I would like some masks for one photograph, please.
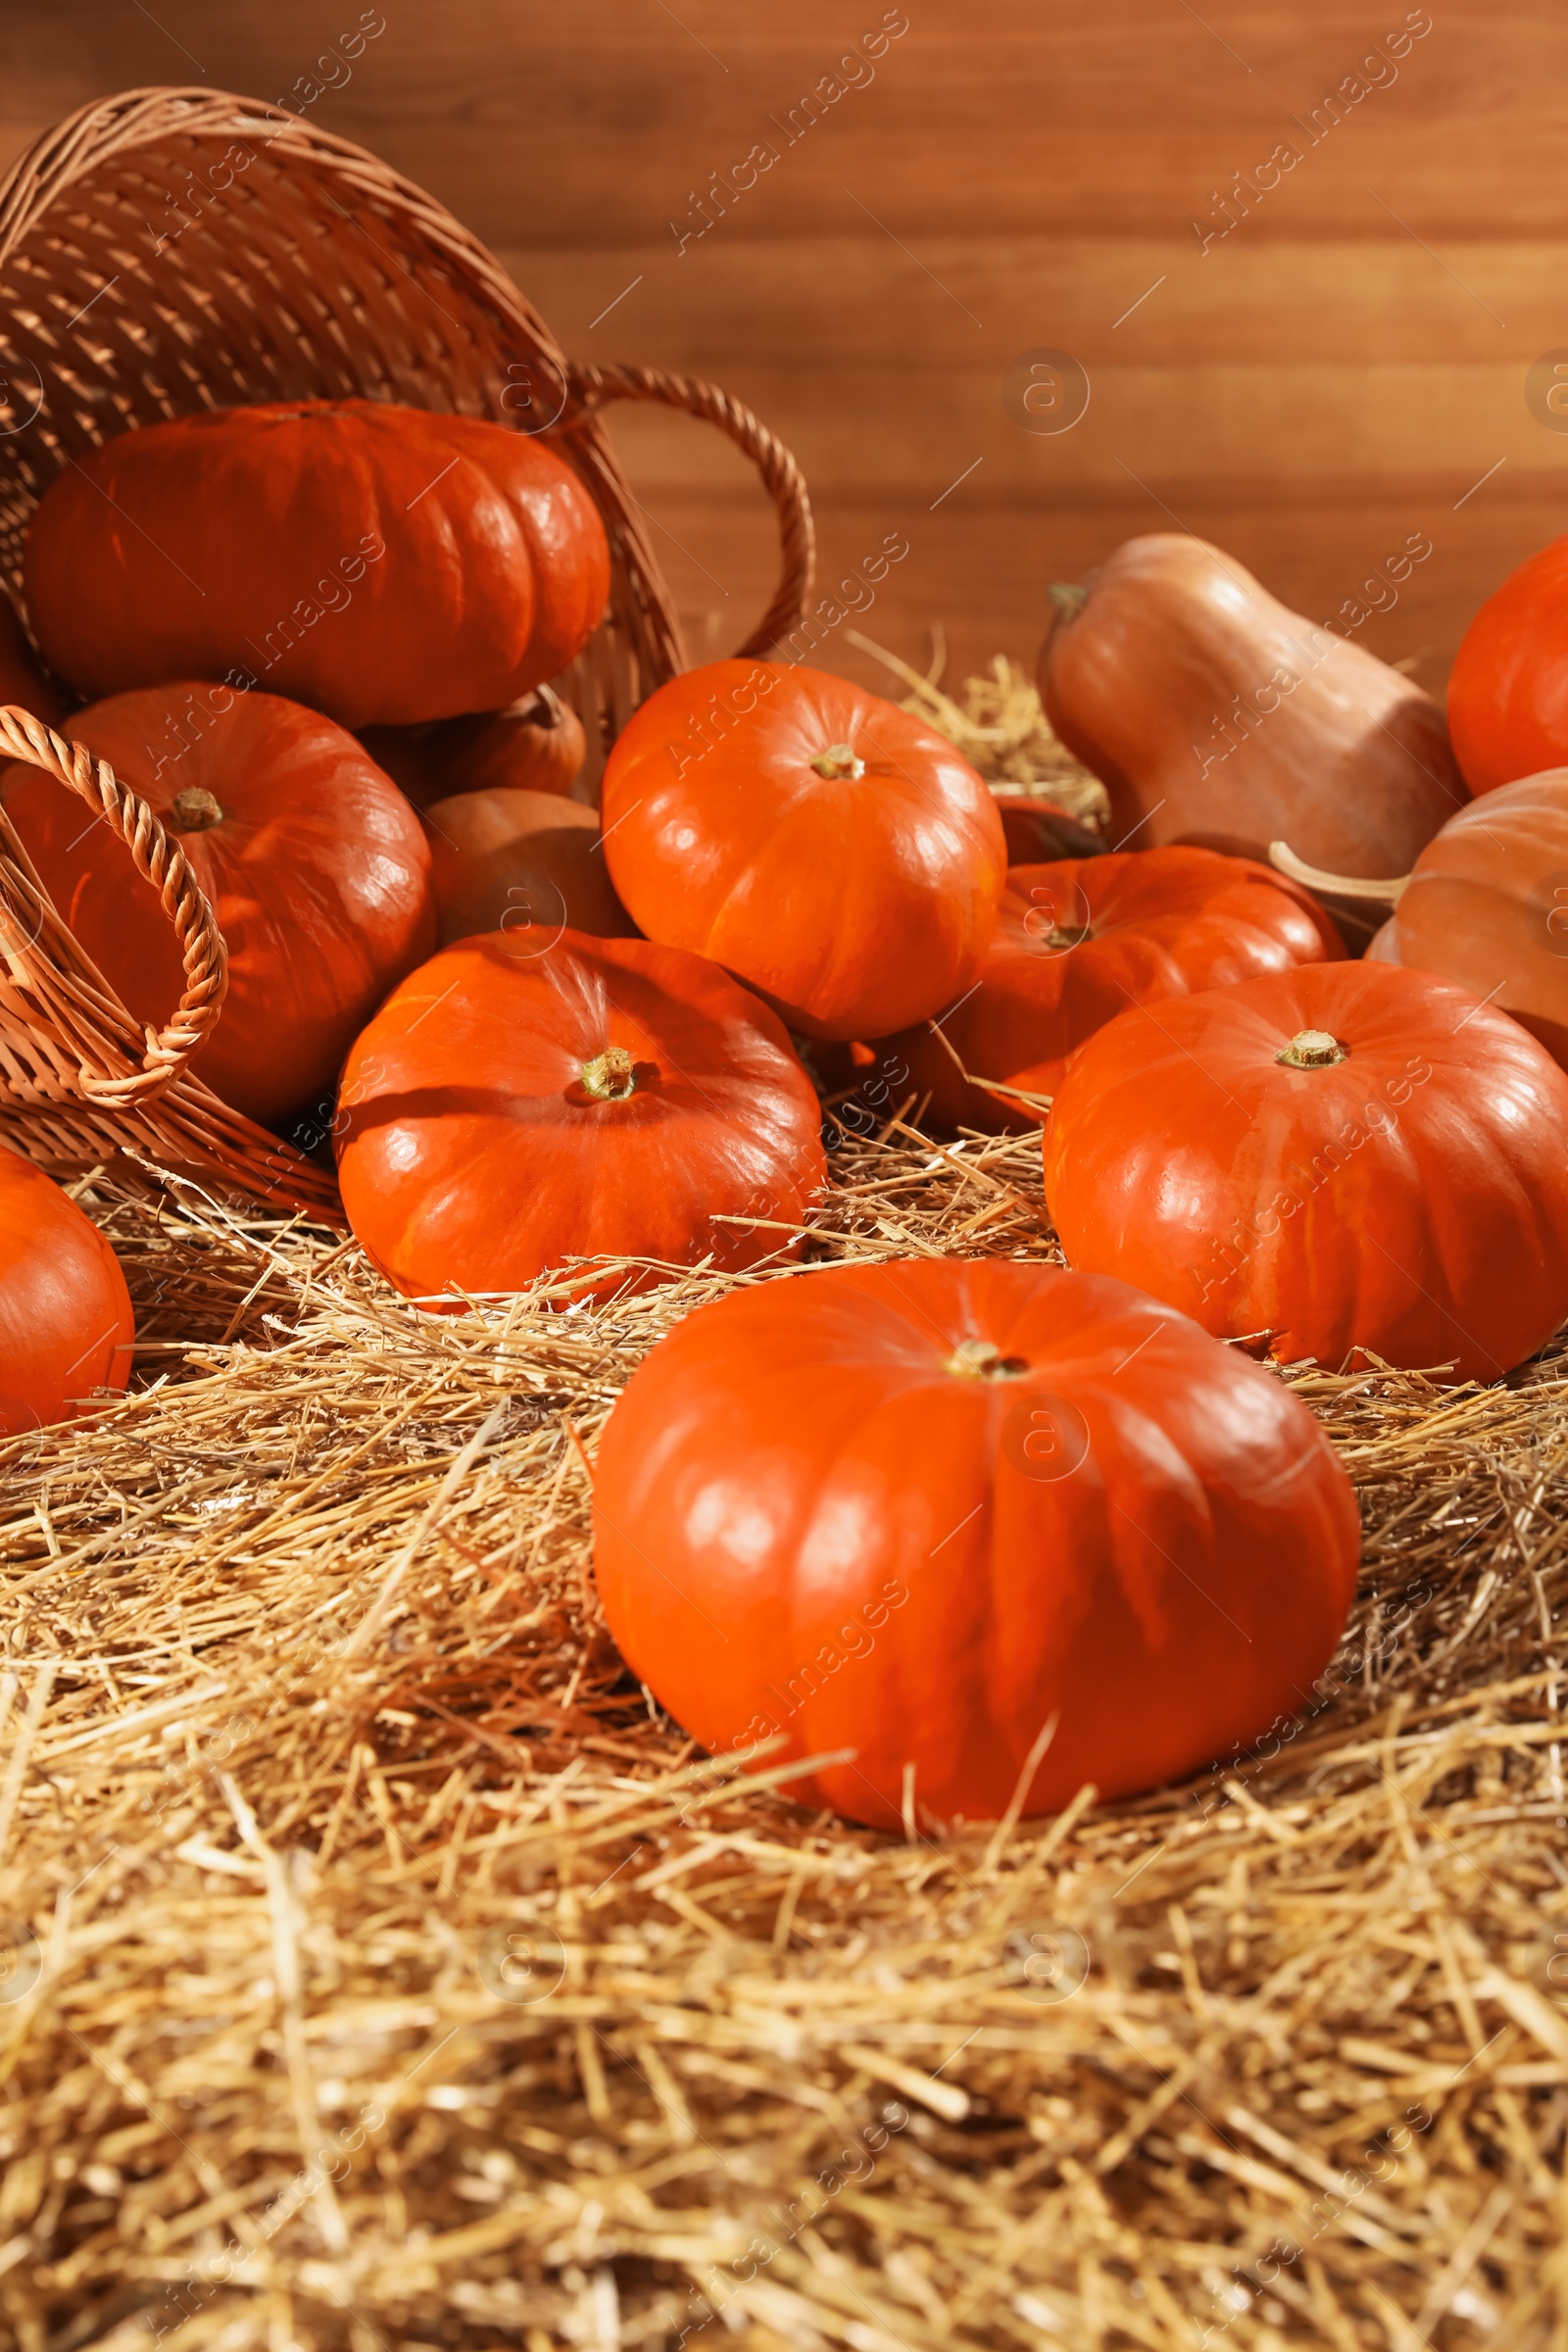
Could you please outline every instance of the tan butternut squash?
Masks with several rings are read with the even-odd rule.
[[[1053,588],[1054,615],[1039,662],[1042,696],[1053,726],[1074,754],[1104,782],[1111,802],[1110,845],[1144,848],[1179,841],[1266,860],[1270,841],[1283,838],[1311,865],[1355,877],[1399,876],[1468,795],[1448,744],[1443,710],[1433,698],[1362,648],[1292,612],[1223,551],[1189,535],[1166,533],[1127,541],[1079,585]],[[1364,939],[1370,926],[1353,902],[1329,901],[1348,931]]]

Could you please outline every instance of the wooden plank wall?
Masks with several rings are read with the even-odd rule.
[[[1568,345],[1568,233],[1560,176],[1568,100],[1568,14],[1557,0],[798,0],[787,10],[753,0],[391,0],[364,11],[354,0],[9,0],[0,26],[0,136],[9,155],[84,99],[137,83],[197,82],[293,102],[427,186],[496,248],[572,352],[705,372],[749,401],[796,450],[813,487],[828,587],[892,531],[909,543],[860,625],[906,657],[924,661],[932,621],[947,627],[951,677],[1003,650],[1027,660],[1040,636],[1044,588],[1138,531],[1181,527],[1219,540],[1314,618],[1337,611],[1412,532],[1433,552],[1360,638],[1439,688],[1468,612],[1517,560],[1568,524],[1568,418],[1526,404],[1530,368]],[[764,602],[772,559],[766,509],[732,451],[695,424],[639,413],[614,427],[661,538],[695,658],[729,649]],[[1066,354],[1089,406],[1068,429],[1048,432],[1053,377],[1019,410],[1017,370],[1043,350]],[[878,675],[838,629],[818,659],[857,675]],[[361,24],[377,29],[351,60],[340,40]]]

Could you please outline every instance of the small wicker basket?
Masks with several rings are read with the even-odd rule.
[[[582,715],[596,765],[637,704],[685,663],[671,599],[597,413],[612,400],[659,402],[712,422],[754,460],[775,506],[784,553],[778,592],[740,653],[762,653],[799,622],[810,584],[814,543],[804,482],[792,457],[750,412],[705,382],[641,368],[573,365],[485,248],[429,197],[362,149],[278,109],[228,93],[157,88],[129,92],[78,111],[33,144],[0,190],[0,568],[19,591],[25,525],[48,483],[80,453],[126,429],[199,412],[277,399],[360,396],[477,416],[547,435],[591,491],[610,536],[612,586],[605,621],[558,687]],[[185,957],[186,994],[163,1031],[144,1033],[70,935],[0,812],[0,1137],[59,1172],[119,1152],[191,1170],[205,1181],[336,1219],[342,1215],[331,1176],[220,1102],[185,1066],[220,1015],[225,979],[222,939],[177,846],[103,764],[14,709],[0,713],[0,750],[55,774],[122,834],[137,871],[160,890]]]

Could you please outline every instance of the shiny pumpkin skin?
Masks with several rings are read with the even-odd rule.
[[[1442,709],[1431,697],[1356,644],[1316,627],[1278,602],[1232,557],[1189,535],[1161,533],[1128,541],[1088,575],[1081,610],[1058,609],[1039,660],[1045,709],[1062,741],[1104,782],[1112,804],[1108,837],[1117,844],[1136,827],[1139,847],[1185,841],[1266,862],[1270,841],[1283,838],[1307,862],[1354,877],[1399,875],[1467,794],[1448,745]],[[1334,913],[1362,936],[1373,927],[1363,909],[1331,902]]]
[[[964,1083],[960,1069],[1038,1097],[1053,1097],[1078,1045],[1129,1004],[1213,987],[1304,962],[1344,958],[1344,947],[1331,919],[1302,889],[1261,865],[1198,848],[1175,846],[1010,867],[999,921],[976,987],[937,1023],[911,1028],[883,1046],[909,1068],[908,1091],[930,1096],[926,1119],[951,1130],[962,1125],[1000,1134],[1040,1125],[1047,1112]]]
[[[434,949],[437,922],[428,848],[419,817],[350,734],[318,712],[275,696],[181,683],[111,698],[74,716],[70,735],[103,760],[169,826],[215,913],[228,952],[228,989],[218,1023],[190,1066],[229,1105],[269,1127],[329,1096],[345,1053],[388,990]],[[177,940],[156,893],[135,874],[123,844],[103,825],[89,823],[78,798],[35,768],[13,761],[0,776],[0,796],[61,914],[138,1021],[156,1027],[168,1020],[185,988]],[[181,824],[174,803],[190,791],[210,795],[223,816],[198,830]]]
[[[549,688],[540,688],[502,711],[473,713],[417,728],[373,726],[360,731],[368,752],[419,808],[459,794],[503,788],[567,796],[584,763],[587,740],[578,713]]]
[[[776,1017],[713,964],[641,940],[599,939],[542,926],[471,937],[444,950],[399,987],[361,1036],[346,1065],[340,1097],[339,1181],[354,1233],[399,1291],[439,1304],[450,1292],[511,1294],[574,1257],[611,1256],[743,1269],[784,1246],[826,1177],[817,1099]],[[595,1100],[584,1075],[609,1049],[631,1057],[635,1089],[625,1100]],[[657,1268],[619,1268],[570,1284],[569,1298],[606,1298],[665,1279]],[[773,1224],[720,1224],[719,1214]]]
[[[134,1335],[132,1308],[123,1274],[107,1241],[65,1192],[37,1167],[7,1148],[0,1148],[0,1433],[11,1435],[74,1417],[97,1391],[123,1392],[130,1371]]]
[[[852,1749],[855,1757],[786,1786],[793,1798],[888,1831],[900,1828],[906,1764],[921,1825],[999,1818],[1014,1795],[1036,1739],[1054,1714],[1057,1728],[1022,1798],[1025,1813],[1059,1810],[1091,1780],[1106,1799],[1180,1778],[1299,1708],[1335,1648],[1353,1592],[1360,1532],[1351,1486],[1312,1415],[1271,1375],[1123,1283],[1034,1263],[945,1259],[835,1266],[737,1291],[684,1318],[634,1373],[600,1441],[594,1491],[595,1574],[608,1624],[629,1664],[680,1725],[714,1753],[785,1733],[789,1743],[767,1760]],[[988,1344],[1010,1369],[995,1375],[953,1368],[962,1343]]]
[[[555,794],[499,788],[467,792],[438,801],[422,811],[430,845],[441,946],[479,932],[538,923],[548,930],[568,928],[597,937],[632,937],[635,929],[611,885],[595,811]]]
[[[1450,671],[1447,692],[1448,725],[1455,755],[1469,790],[1477,796],[1568,762],[1568,538],[1566,534],[1525,561],[1480,608],[1465,632]]]
[[[763,996],[796,1031],[833,1041],[884,1034],[938,1012],[976,978],[1003,894],[1005,843],[994,797],[945,737],[873,694],[832,674],[782,664],[727,660],[671,679],[638,710],[609,755],[601,810],[611,874],[620,899],[646,935],[715,959]],[[863,773],[824,774],[810,764],[847,746]]]
[[[1421,854],[1392,917],[1391,960],[1455,980],[1522,1023],[1561,1064],[1568,1064],[1568,768],[1559,768],[1494,788],[1455,814]]]
[[[1085,1044],[1057,1093],[1045,1139],[1046,1198],[1069,1263],[1137,1283],[1225,1338],[1269,1334],[1270,1352],[1286,1363],[1309,1357],[1337,1370],[1361,1349],[1402,1369],[1454,1368],[1443,1377],[1494,1381],[1542,1347],[1568,1312],[1568,1077],[1518,1024],[1452,982],[1379,960],[1312,965],[1125,1012]],[[1323,1067],[1290,1067],[1279,1058],[1297,1037],[1320,1031],[1345,1056]]]
[[[57,475],[34,514],[24,553],[28,605],[44,661],[94,698],[191,675],[252,683],[322,710],[345,725],[422,721],[504,707],[564,666],[591,635],[609,595],[609,543],[589,493],[565,464],[536,440],[488,421],[362,400],[286,402],[214,413],[119,434]]]
[[[58,731],[64,720],[65,708],[54,686],[45,678],[9,595],[0,589],[0,707],[19,707]]]

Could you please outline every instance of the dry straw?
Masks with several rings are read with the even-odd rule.
[[[947,735],[1003,798],[1029,791],[1044,794],[1074,817],[1102,821],[1109,808],[1104,786],[1060,741],[1047,717],[1037,686],[1021,667],[1003,655],[995,656],[990,670],[965,680],[959,701],[944,691],[939,682],[946,665],[946,633],[934,622],[932,665],[924,675],[860,633],[848,631],[851,641],[884,664],[908,691],[901,706]]]
[[[0,2335],[22,2351],[465,2347],[723,2345],[927,2352],[953,2347],[1559,2348],[1568,2338],[1562,2155],[1568,2100],[1568,1882],[1559,1693],[1568,1357],[1555,1352],[1496,1389],[1442,1393],[1416,1376],[1296,1374],[1360,1487],[1368,1538],[1356,1619],[1309,1715],[1184,1788],[948,1842],[917,1812],[906,1842],[796,1811],[776,1756],[709,1765],[622,1674],[594,1608],[586,1522],[596,1439],[619,1387],[652,1341],[726,1281],[702,1271],[597,1311],[531,1297],[430,1319],[391,1298],[351,1244],[299,1223],[240,1221],[183,1186],[161,1202],[100,1185],[81,1194],[121,1250],[139,1302],[142,1389],[93,1422],[6,1449],[3,1541],[10,1648],[0,1687],[0,1908],[14,1920],[1,2024]],[[931,1145],[894,1124],[842,1148],[810,1254],[1051,1254],[1032,1138]]]

